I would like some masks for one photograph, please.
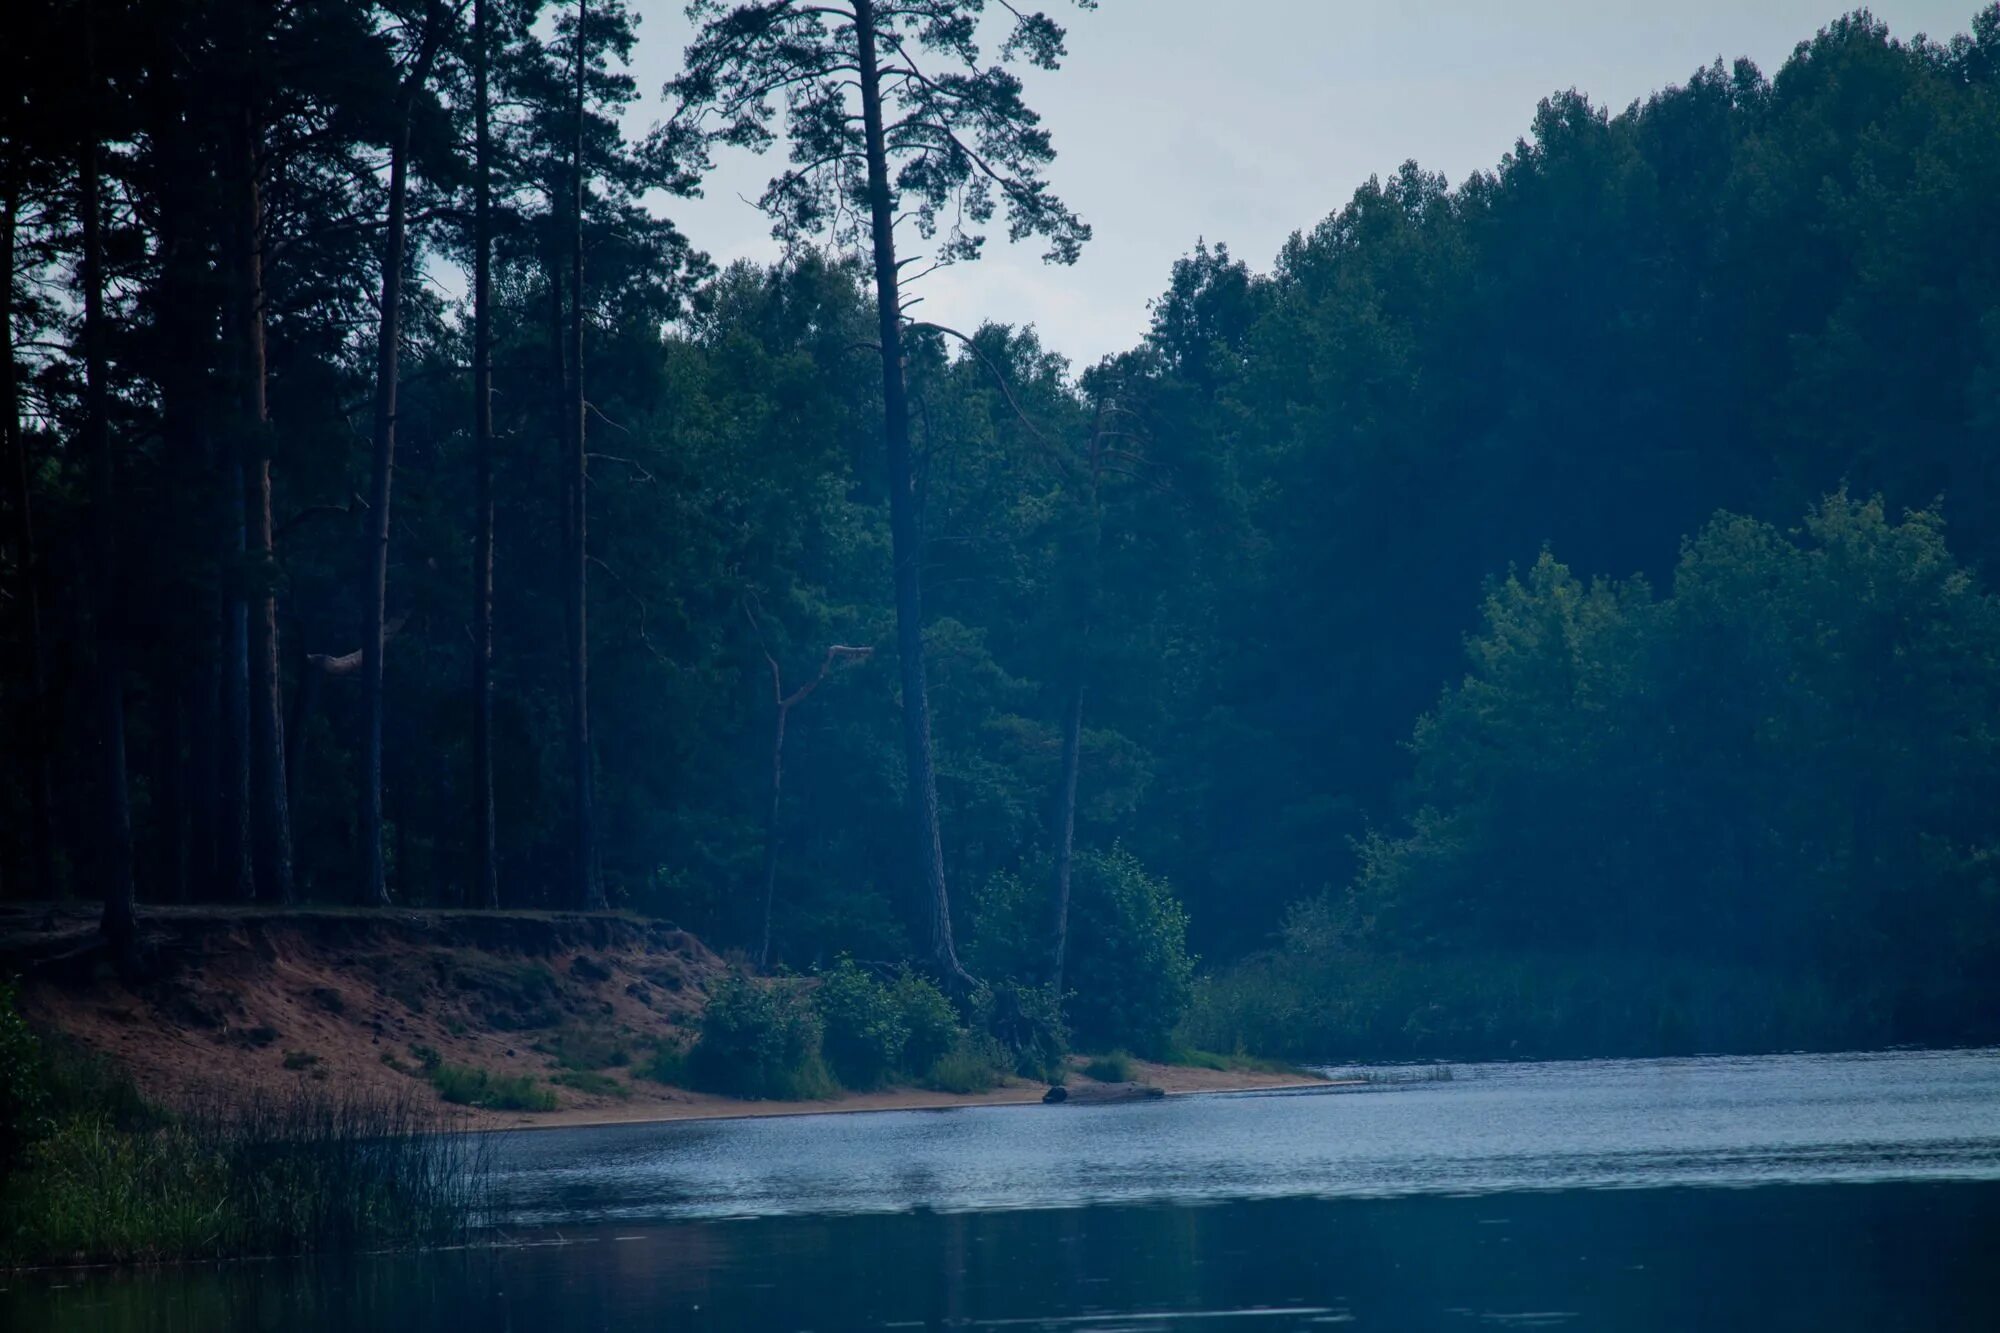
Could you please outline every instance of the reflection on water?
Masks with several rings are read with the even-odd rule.
[[[130,1333],[277,1328],[287,1333],[447,1327],[467,1333],[888,1328],[1175,1329],[1606,1327],[1641,1329],[1993,1328],[2000,1276],[2000,1053],[1962,1052],[1462,1067],[1453,1081],[1335,1094],[1201,1097],[1101,1108],[1010,1108],[514,1134],[501,1145],[500,1220],[516,1243],[442,1253],[172,1270],[160,1273],[0,1279],[0,1329]]]
[[[1061,1329],[1525,1328],[1710,1329],[1991,1329],[1995,1240],[2000,1238],[2000,1187],[1984,1184],[1903,1184],[1719,1190],[1606,1191],[1378,1200],[1274,1200],[1195,1207],[1150,1205],[985,1213],[787,1217],[595,1230],[559,1245],[366,1259],[348,1264],[269,1265],[156,1275],[0,1295],[0,1327],[119,1333],[276,1328],[291,1333],[434,1328],[599,1333],[606,1330]]]

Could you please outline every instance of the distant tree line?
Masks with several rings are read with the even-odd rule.
[[[1807,654],[1891,588],[1819,583],[1784,563],[1778,528],[1874,530],[1949,564],[1972,607],[2000,552],[2000,6],[1949,42],[1896,39],[1864,12],[1830,24],[1769,78],[1744,61],[1613,114],[1572,92],[1544,102],[1514,152],[1457,186],[1409,164],[1297,236],[1267,274],[1202,244],[1174,267],[1147,337],[1096,367],[1073,368],[1033,330],[929,324],[920,305],[923,266],[973,258],[988,221],[1073,259],[1089,230],[1049,191],[1050,138],[980,34],[1014,58],[1054,66],[1062,30],[1043,16],[950,2],[698,5],[696,45],[660,100],[660,129],[627,138],[636,20],[622,0],[40,0],[8,16],[0,181],[5,266],[5,542],[0,542],[0,877],[15,898],[102,894],[121,902],[325,900],[540,907],[609,903],[796,965],[834,958],[927,959],[941,974],[979,961],[1072,984],[1070,895],[1122,897],[1164,903],[1212,963],[1278,941],[1292,904],[1362,914],[1376,951],[1552,949],[1706,954],[1722,933],[1827,977],[1865,954],[1913,966],[1990,929],[1992,821],[1971,739],[1945,767],[1932,728],[1985,696],[1978,656],[1932,635],[1818,678],[1721,656],[1743,608],[1691,608],[1673,553],[1761,532],[1755,561],[1793,592],[1758,651]],[[1516,730],[1464,722],[1466,637],[1492,608],[1618,607],[1650,672],[1661,655],[1717,655],[1613,710],[1507,687]],[[692,189],[717,154],[784,143],[764,201],[789,259],[717,271],[655,206]],[[1750,754],[1712,711],[1735,699],[1731,727],[1796,690],[1825,690],[1815,734],[1847,741]],[[1646,720],[1651,788],[1609,783],[1606,729]],[[1927,906],[1890,933],[1879,893],[1893,879]],[[1813,810],[1884,810],[1834,844]],[[1427,860],[1424,833],[1449,826],[1455,859]],[[1108,897],[1075,911],[1092,922],[1123,911]]]

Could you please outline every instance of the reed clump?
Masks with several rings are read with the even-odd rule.
[[[169,1110],[146,1103],[118,1071],[101,1060],[26,1033],[7,991],[0,990],[0,1029],[10,1030],[7,1072],[15,1078],[0,1184],[0,1263],[12,1266],[97,1262],[144,1262],[441,1244],[462,1239],[483,1206],[488,1176],[488,1149],[482,1137],[458,1133],[456,1123],[417,1099],[345,1093],[307,1079],[289,1093]]]

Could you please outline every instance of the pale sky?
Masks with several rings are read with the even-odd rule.
[[[1061,0],[1038,0],[1069,26],[1069,57],[1055,74],[1027,71],[1029,99],[1052,131],[1059,156],[1050,173],[1057,192],[1094,226],[1095,236],[1074,268],[1043,265],[1037,243],[1011,246],[995,231],[981,260],[925,279],[923,316],[966,329],[986,319],[1036,325],[1045,344],[1081,366],[1137,342],[1174,261],[1205,237],[1264,270],[1288,236],[1337,210],[1371,174],[1386,175],[1410,158],[1456,182],[1494,164],[1527,129],[1538,99],[1570,87],[1618,109],[1714,60],[1748,56],[1771,75],[1793,48],[1857,0],[1104,0],[1094,12],[1076,11]],[[669,201],[680,228],[719,262],[776,256],[767,221],[747,203],[782,162],[782,144],[763,157],[722,149],[703,199]],[[634,0],[642,19],[633,69],[643,93],[630,118],[640,131],[665,114],[659,88],[675,70],[689,33],[681,0]],[[1964,32],[1981,0],[1873,0],[1869,7],[1899,37]]]

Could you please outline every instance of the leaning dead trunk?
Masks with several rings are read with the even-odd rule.
[[[908,807],[915,866],[923,882],[928,949],[939,972],[955,986],[968,986],[973,982],[957,958],[944,864],[922,631],[919,517],[910,443],[909,407],[904,373],[901,304],[876,43],[875,15],[871,0],[856,0],[854,11],[864,128],[882,369],[892,553]]]

